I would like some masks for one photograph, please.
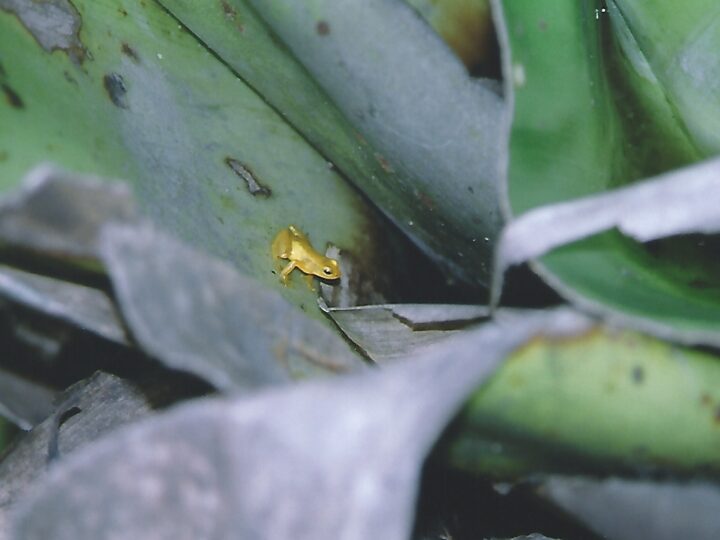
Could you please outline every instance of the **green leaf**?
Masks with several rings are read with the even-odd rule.
[[[512,85],[515,107],[511,137],[508,188],[509,205],[515,215],[543,205],[599,193],[658,172],[658,168],[680,167],[700,156],[683,133],[683,127],[660,102],[659,93],[668,93],[661,76],[658,84],[638,84],[637,69],[631,79],[622,82],[622,73],[628,74],[630,67],[644,65],[653,73],[653,52],[632,48],[634,42],[645,43],[631,25],[613,26],[602,4],[592,1],[522,1],[502,2],[506,27],[500,41],[506,45],[505,74]],[[698,237],[640,245],[612,231],[559,248],[531,264],[563,296],[593,311],[640,328],[662,328],[662,333],[684,340],[688,334],[717,336],[720,329],[720,283],[713,239]],[[619,101],[636,99],[646,106],[635,110],[636,118],[626,117],[631,107],[617,105],[619,91],[649,91],[648,96],[634,97],[619,93]],[[657,222],[662,221],[663,208],[674,203],[670,199],[657,206]],[[720,108],[717,103],[706,100],[711,118]],[[654,24],[674,28],[674,20],[660,18]],[[709,87],[714,86],[712,60],[708,60]],[[657,159],[658,148],[671,148],[662,159]]]
[[[128,179],[145,211],[156,223],[187,241],[225,259],[262,284],[281,290],[295,306],[313,305],[315,296],[301,281],[284,289],[275,274],[269,248],[275,234],[292,222],[304,230],[319,250],[330,242],[362,262],[362,269],[371,283],[388,276],[376,272],[381,246],[395,241],[373,210],[273,108],[155,2],[132,0],[128,2],[52,0],[42,4],[20,0],[2,0],[0,14],[0,82],[4,95],[0,101],[0,189],[4,191],[18,184],[24,173],[39,161],[53,161],[69,169]],[[48,35],[55,38],[56,44],[43,46]],[[313,308],[307,312],[321,319],[319,311]]]
[[[679,118],[691,139],[702,154],[711,155],[720,152],[720,57],[715,53],[720,45],[720,5],[712,0],[694,0],[682,3],[682,10],[671,0],[612,0],[608,3],[617,24],[624,24],[635,39],[637,48],[645,58],[669,105]]]
[[[497,194],[506,138],[506,106],[496,90],[473,79],[427,24],[408,6],[401,2],[354,0],[342,4],[324,0],[303,3],[230,0],[207,7],[180,0],[163,0],[163,4],[252,86],[258,89],[304,136],[326,156],[402,230],[455,277],[471,283],[487,283],[492,246],[501,224]],[[254,14],[255,10],[273,31],[270,36]],[[287,50],[272,40],[275,34],[287,45]],[[257,48],[258,60],[248,60]]]
[[[488,383],[474,394],[448,443],[452,460],[457,464],[491,474],[518,474],[530,471],[638,472],[659,471],[688,475],[720,472],[720,460],[715,450],[720,442],[720,358],[713,354],[675,346],[640,334],[597,328],[585,334],[566,338],[538,338],[513,353]]]

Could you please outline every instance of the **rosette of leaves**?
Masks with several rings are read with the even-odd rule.
[[[30,175],[22,193],[5,197],[0,213],[3,297],[12,305],[11,333],[35,354],[56,356],[55,324],[95,335],[134,370],[129,374],[103,363],[90,364],[120,374],[120,380],[97,375],[64,392],[59,408],[51,403],[56,388],[30,385],[41,406],[29,409],[25,381],[8,384],[3,414],[34,430],[4,460],[3,508],[15,510],[13,535],[38,539],[58,529],[75,539],[115,534],[119,514],[138,518],[119,531],[133,537],[152,529],[171,534],[313,538],[407,538],[420,471],[426,457],[463,403],[468,405],[437,448],[440,460],[512,481],[541,473],[637,475],[649,471],[688,477],[717,474],[717,354],[674,345],[672,341],[718,346],[718,286],[714,236],[660,240],[677,233],[714,233],[720,225],[712,212],[718,174],[717,151],[718,69],[708,52],[718,43],[716,6],[697,0],[675,21],[670,3],[519,1],[223,1],[207,4],[178,0],[108,2],[0,0],[0,187],[8,192],[41,160],[97,175],[90,179],[45,168]],[[477,299],[477,287],[498,279],[508,264],[525,261],[570,302],[609,321],[609,326],[568,309],[491,315],[477,306],[380,305],[327,311],[357,347],[350,347],[315,306],[315,294],[300,283],[284,289],[273,272],[268,248],[276,232],[292,222],[309,233],[316,247],[335,246],[351,276],[336,289],[341,304],[442,297],[444,281],[462,281],[465,299]],[[571,507],[606,488],[544,476],[540,491],[599,533],[621,538],[658,517]],[[212,390],[232,396],[190,404],[164,415],[156,409]],[[441,267],[444,279],[414,282],[427,263],[404,238]],[[292,386],[288,378],[356,370],[355,376]],[[669,500],[690,508],[698,495],[670,485]],[[399,365],[371,373],[358,352],[380,363],[403,359]],[[639,501],[648,494],[625,486],[614,500]],[[137,213],[126,189],[106,180],[121,177],[132,187],[141,210]],[[144,417],[146,421],[96,441],[100,433]],[[715,513],[703,512],[698,531],[713,530]],[[616,327],[638,328],[666,337],[669,343]],[[188,496],[169,506],[163,492]],[[662,529],[676,533],[683,516]],[[43,478],[46,458],[58,464]],[[176,370],[203,380],[189,384]],[[714,501],[712,484],[701,495]]]

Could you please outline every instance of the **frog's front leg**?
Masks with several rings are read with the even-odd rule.
[[[283,268],[280,275],[282,283],[286,286],[288,285],[288,278],[290,273],[297,267],[297,263],[295,261],[291,261],[288,265]]]
[[[315,287],[314,276],[311,274],[307,274],[304,276],[308,287],[309,287],[311,291],[316,292],[317,289]]]

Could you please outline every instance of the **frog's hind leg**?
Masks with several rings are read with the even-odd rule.
[[[295,269],[297,265],[296,262],[292,261],[286,266],[282,270],[280,275],[281,281],[286,287],[288,284],[288,279],[291,272]]]
[[[286,236],[281,233],[276,238],[273,242],[271,249],[271,251],[273,258],[284,259],[289,259],[291,250],[291,243]]]

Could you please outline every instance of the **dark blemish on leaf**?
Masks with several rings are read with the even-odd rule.
[[[7,74],[1,62],[0,65],[0,77],[4,78],[5,76],[6,78]]]
[[[63,75],[66,81],[72,84],[77,86],[78,85],[77,81],[69,71],[65,70],[64,72],[63,70]]]
[[[323,20],[317,22],[316,27],[316,31],[318,35],[323,36],[327,36],[330,32],[330,26],[328,22]]]
[[[115,72],[106,74],[103,78],[103,84],[108,95],[113,104],[120,108],[127,109],[128,107],[126,98],[127,90],[122,76]]]
[[[268,198],[273,194],[270,188],[260,183],[249,167],[238,160],[230,157],[226,157],[225,162],[231,169],[236,174],[245,181],[249,192],[254,196],[259,196],[264,198]]]
[[[237,12],[233,6],[231,6],[227,0],[222,0],[221,4],[223,12],[225,16],[229,21],[234,22],[236,27],[241,33],[244,32],[244,27],[240,21]]]
[[[470,194],[474,194],[474,188],[471,186],[467,186],[467,189]]]
[[[4,150],[0,150],[0,162],[2,162],[7,161],[7,160],[9,156],[8,152]]]
[[[140,59],[136,51],[127,43],[123,41],[121,48],[121,52],[132,60],[136,63],[139,63]]]
[[[542,19],[541,19],[538,24],[538,26],[541,31],[545,31],[547,29],[548,25],[546,21]]]
[[[10,106],[16,109],[24,109],[25,107],[24,103],[20,96],[10,86],[5,83],[1,83],[0,88],[4,94],[7,101]]]
[[[76,406],[71,407],[60,411],[55,416],[48,441],[48,452],[47,459],[48,463],[54,461],[60,456],[59,449],[59,436],[60,428],[71,418],[82,412],[82,409]]]
[[[635,366],[632,370],[631,375],[632,381],[637,384],[643,384],[645,377],[644,369],[640,366]]]
[[[15,15],[36,41],[44,50],[51,53],[56,50],[64,51],[75,64],[82,64],[88,55],[79,37],[82,20],[78,11],[70,0],[47,0],[49,1],[17,2],[0,2],[4,10]]]
[[[716,424],[720,424],[720,406],[718,406],[714,408],[713,419]]]
[[[128,16],[128,12],[123,8],[122,7],[118,8],[118,13],[124,17],[126,17]]]
[[[78,414],[82,412],[82,409],[76,406],[74,406],[64,411],[59,417],[58,420],[58,427],[62,427],[69,419]]]
[[[235,9],[225,0],[221,2],[222,9],[226,17],[231,20],[235,20],[237,13]]]
[[[703,393],[700,398],[700,404],[703,406],[711,406],[712,404],[712,399],[707,393]]]

